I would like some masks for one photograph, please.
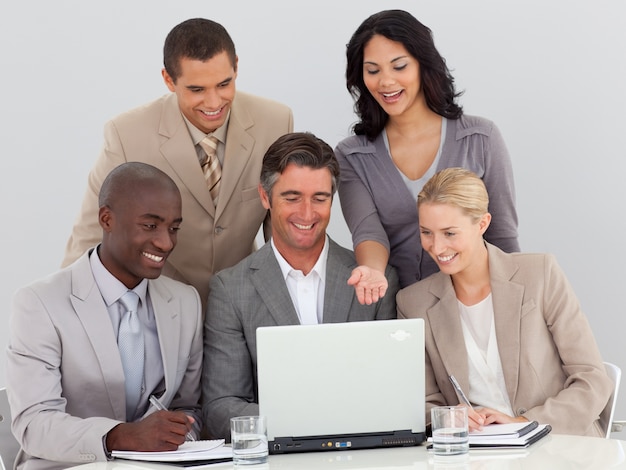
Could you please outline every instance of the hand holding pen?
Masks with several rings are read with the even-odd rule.
[[[484,424],[484,417],[480,413],[476,412],[456,379],[453,375],[449,375],[449,379],[455,389],[457,395],[461,402],[469,408],[468,413],[468,417],[470,421],[469,426],[470,430],[475,429],[482,429],[482,425]]]
[[[149,400],[152,405],[159,411],[164,410],[162,411],[167,411],[167,409],[160,401],[156,396],[152,395],[150,395]],[[195,441],[195,439],[192,434],[191,432],[187,432],[186,436],[186,440],[189,441]]]

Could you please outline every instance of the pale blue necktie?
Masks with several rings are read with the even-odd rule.
[[[120,321],[118,335],[118,346],[125,377],[126,403],[126,412],[127,420],[131,421],[138,406],[143,384],[145,355],[144,346],[144,338],[140,320],[137,311],[139,299],[138,295],[132,291],[128,291],[118,300],[125,309]]]

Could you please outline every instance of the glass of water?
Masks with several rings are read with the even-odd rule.
[[[268,444],[266,418],[263,416],[243,416],[241,417],[234,417],[230,419],[231,429],[231,440],[233,455],[233,462],[236,466],[262,464],[268,462]]]
[[[431,418],[433,449],[435,455],[454,455],[467,453],[469,451],[468,424],[467,407],[458,405],[456,406],[439,406],[431,408]]]

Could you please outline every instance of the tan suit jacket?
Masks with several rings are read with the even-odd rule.
[[[46,468],[46,461],[82,463],[106,460],[102,437],[116,425],[126,420],[124,375],[117,343],[106,306],[91,271],[88,252],[71,266],[18,291],[14,297],[11,321],[11,336],[7,354],[7,389],[12,415],[12,429],[22,447],[17,462],[21,468]],[[148,282],[148,290],[156,320],[164,371],[165,393],[160,397],[164,405],[173,409],[183,409],[201,423],[200,404],[200,387],[202,356],[202,315],[200,297],[192,287],[162,276]]]
[[[612,392],[612,384],[605,371],[599,351],[590,327],[566,278],[553,256],[541,254],[506,253],[487,243],[496,334],[508,395],[515,414],[550,425],[555,433],[599,436],[603,435],[598,419]],[[448,378],[450,374],[456,377],[462,389],[469,390],[468,360],[456,298],[450,276],[439,272],[400,291],[397,296],[398,317],[403,318],[424,318],[426,328],[426,392],[427,410],[426,421],[430,423],[430,408],[435,405],[458,404],[459,400]]]
[[[220,193],[217,208],[213,203],[202,172],[193,143],[178,105],[176,95],[171,93],[149,104],[122,114],[106,124],[104,147],[89,175],[87,188],[80,212],[67,245],[63,265],[68,265],[101,240],[101,228],[98,223],[98,194],[103,181],[113,168],[127,161],[141,161],[161,169],[175,181],[181,191],[183,220],[176,249],[170,256],[163,274],[193,285],[198,291],[203,303],[207,301],[210,279],[213,273],[235,264],[252,252],[255,237],[266,215],[266,211],[261,205],[258,189],[262,158],[269,146],[279,137],[293,130],[292,110],[281,104],[238,91],[232,105],[227,135]]]

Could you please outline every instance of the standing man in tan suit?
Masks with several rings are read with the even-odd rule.
[[[215,272],[235,264],[252,252],[256,235],[268,212],[261,203],[257,189],[263,156],[270,144],[279,137],[293,130],[292,112],[288,107],[279,103],[237,91],[235,87],[238,59],[232,39],[221,25],[210,20],[198,18],[188,20],[174,27],[165,40],[163,78],[171,93],[143,106],[122,114],[106,124],[104,147],[89,175],[87,188],[81,209],[67,244],[63,265],[68,265],[101,240],[101,230],[97,223],[98,195],[103,180],[113,168],[127,161],[145,162],[162,170],[175,181],[181,191],[185,228],[179,233],[177,250],[169,258],[163,274],[193,285],[206,304],[210,279]],[[208,158],[202,142],[207,137],[214,137],[216,141],[216,155],[221,176],[217,187],[210,191],[203,167]]]

